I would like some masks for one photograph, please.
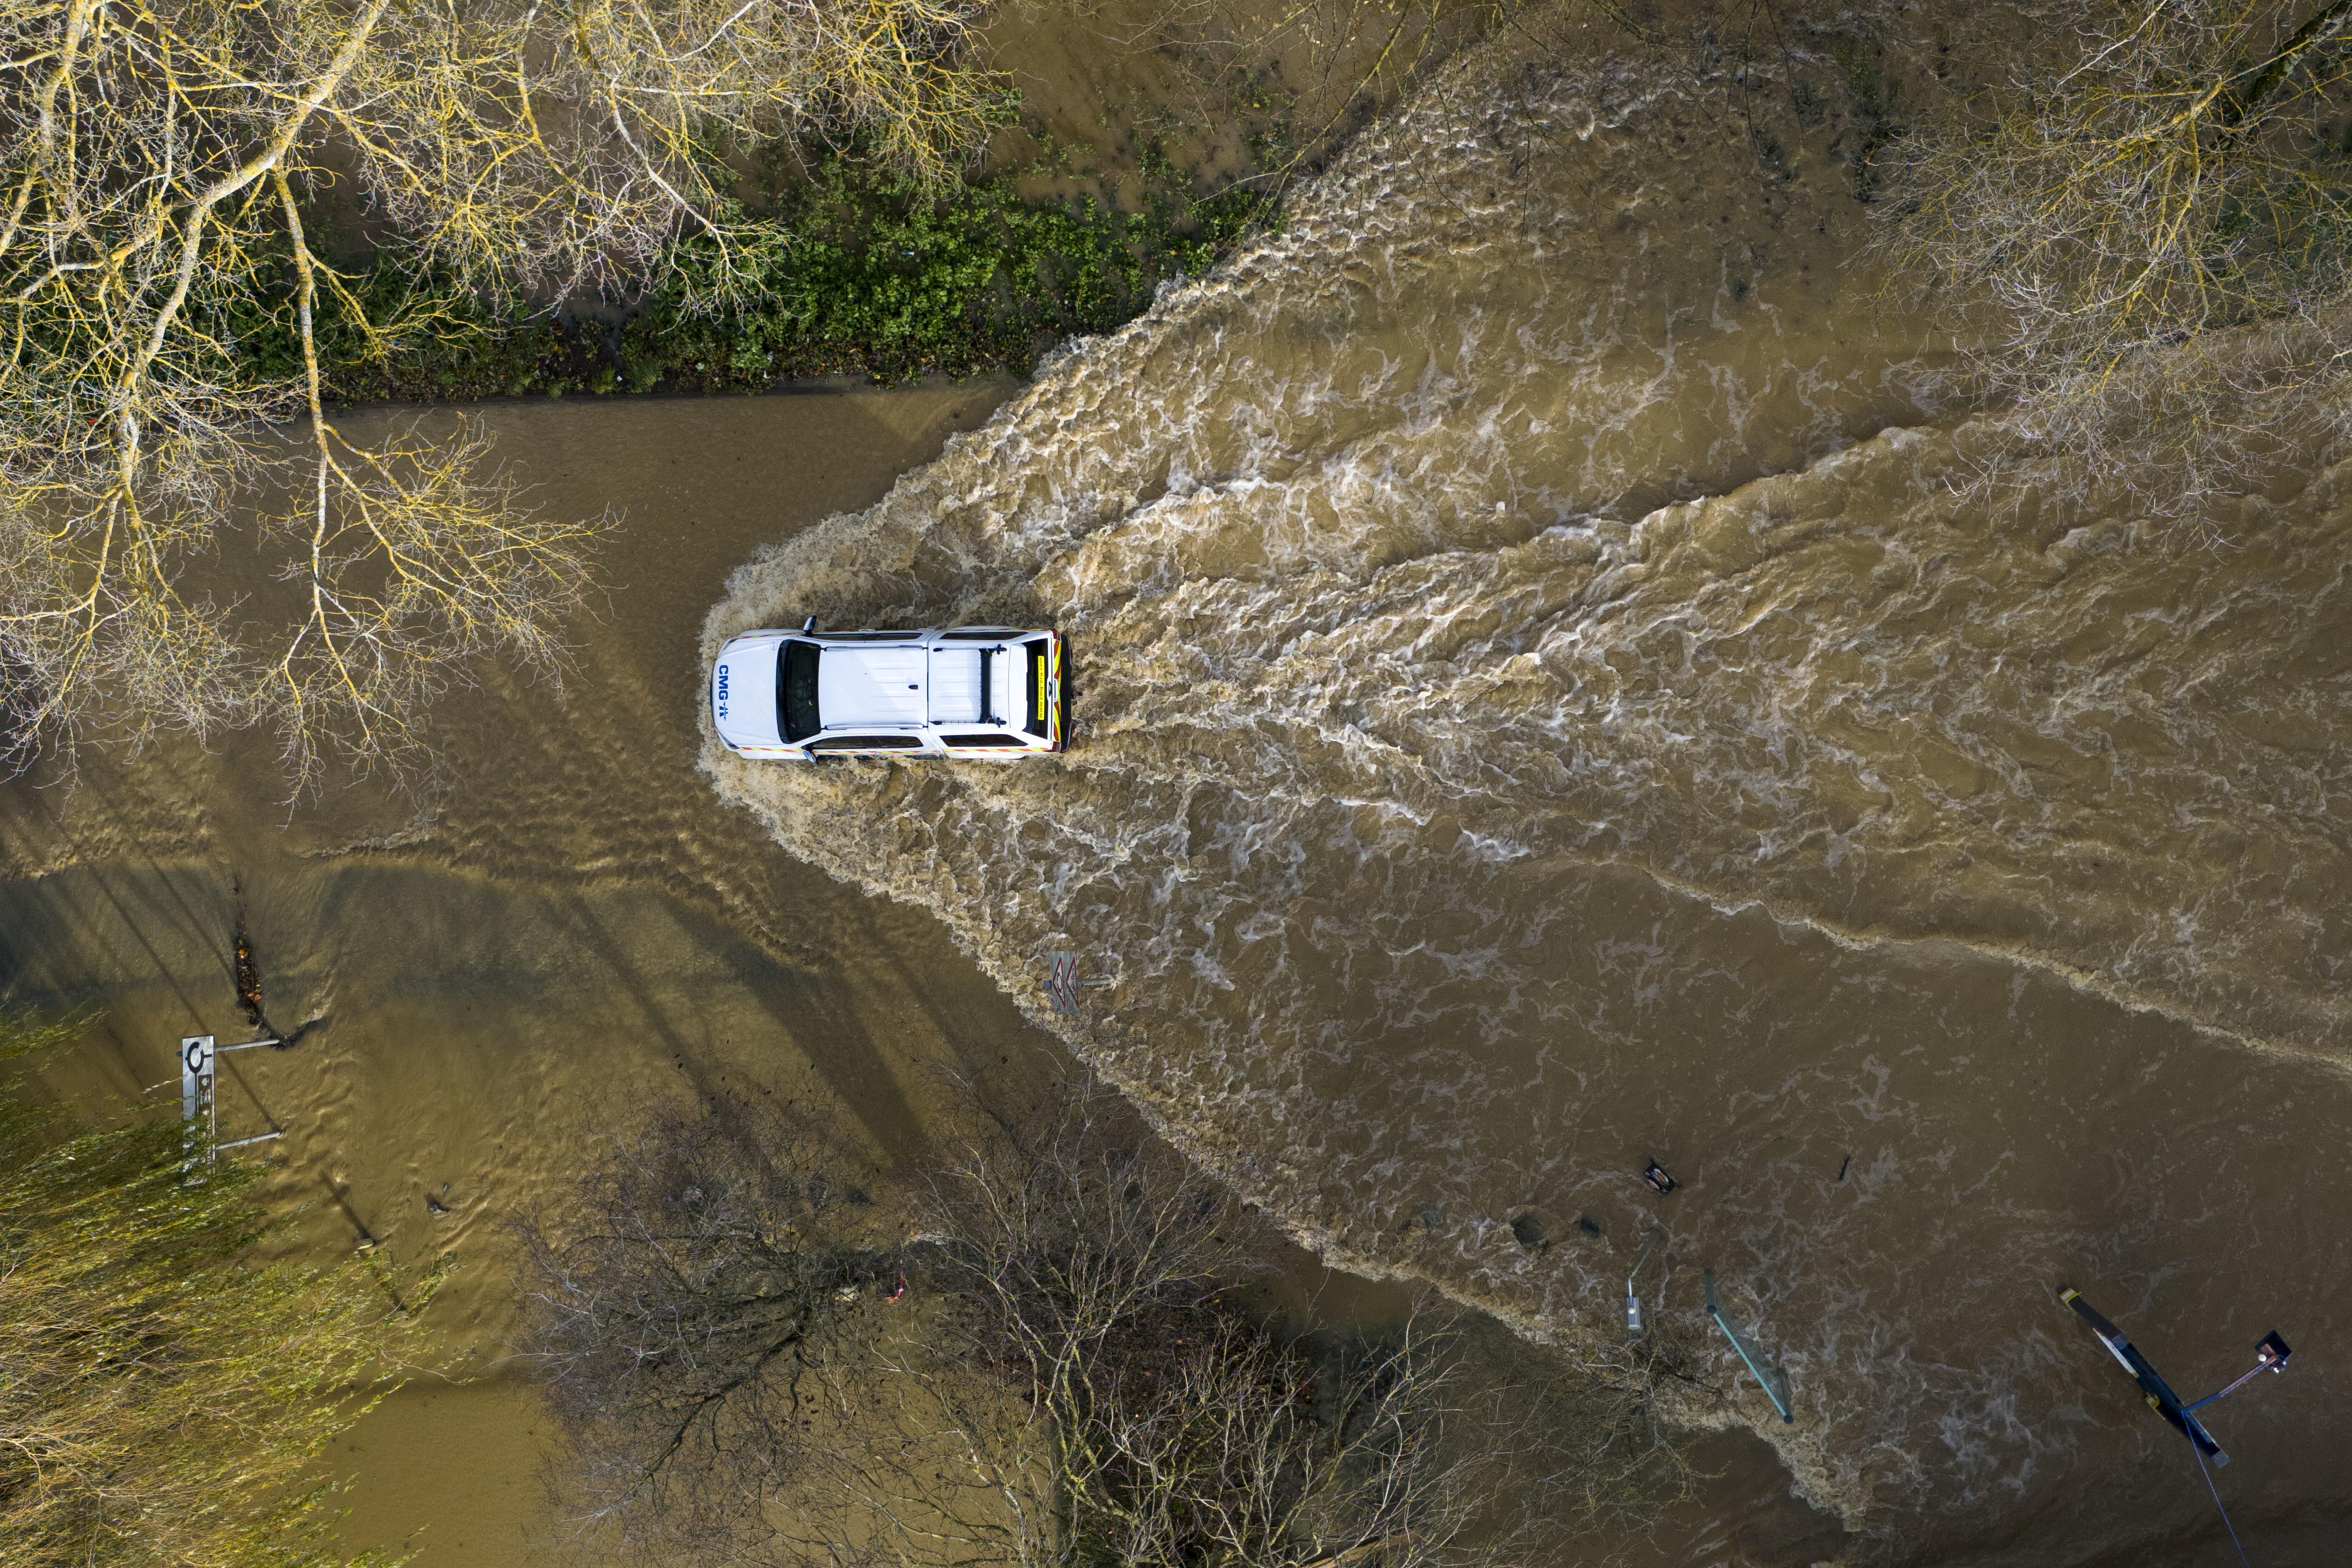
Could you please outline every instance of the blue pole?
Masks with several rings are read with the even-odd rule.
[[[1723,1310],[1717,1294],[1713,1276],[1710,1270],[1706,1273],[1706,1311],[1725,1335],[1780,1415],[1785,1424],[1793,1424],[1793,1416],[1787,1393],[1787,1379],[1777,1368],[1769,1373],[1759,1364]]]

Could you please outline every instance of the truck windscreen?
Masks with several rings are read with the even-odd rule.
[[[789,743],[805,740],[822,729],[818,708],[818,670],[821,649],[814,644],[795,640],[787,642],[778,667],[778,705],[782,719],[782,739]]]

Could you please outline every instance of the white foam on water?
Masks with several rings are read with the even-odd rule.
[[[1075,346],[994,418],[865,513],[838,518],[746,565],[708,622],[705,651],[747,626],[1051,620],[1074,649],[1076,736],[1066,758],[1040,765],[748,764],[707,745],[705,766],[795,853],[861,886],[929,907],[1043,1022],[1040,953],[1070,946],[1118,983],[1066,1036],[1185,1144],[1340,1261],[1429,1279],[1544,1338],[1605,1338],[1643,1227],[1670,1225],[1668,1307],[1687,1313],[1710,1267],[1799,1386],[1800,1423],[1781,1429],[1713,1342],[1698,1419],[1757,1421],[1812,1496],[1917,1551],[2022,1508],[2047,1519],[2053,1555],[2185,1520],[2171,1491],[2083,1489],[2154,1443],[2048,1303],[2051,1280],[2099,1270],[2132,1309],[2210,1322],[2252,1276],[2308,1321],[2336,1321],[2349,1260],[2338,1232],[2310,1232],[2289,1275],[2254,1259],[2301,1226],[2263,1194],[2352,1193],[2329,1123],[2347,1110],[2345,1058],[2352,512],[2325,452],[2245,501],[2236,549],[2184,553],[2105,497],[2023,466],[2020,505],[1990,507],[1965,482],[2012,433],[1931,405],[1938,342],[1918,325],[1864,313],[1842,173],[1801,148],[1792,182],[1765,178],[1722,87],[1628,65],[1577,75],[1487,53],[1452,69],[1297,201],[1285,229],[1115,334]],[[1661,1204],[1631,1174],[1654,1152],[1685,1184]],[[1554,1241],[1522,1248],[1507,1218],[1532,1208]],[[2240,1155],[2251,1114],[2274,1151],[2260,1169]]]

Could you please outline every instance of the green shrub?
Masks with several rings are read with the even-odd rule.
[[[1027,374],[1044,350],[1074,334],[1107,331],[1140,314],[1163,279],[1202,274],[1252,229],[1274,217],[1270,201],[1244,189],[1196,198],[1186,177],[1162,156],[1143,158],[1144,202],[1130,213],[1091,199],[1022,201],[1004,179],[976,179],[942,190],[850,155],[827,156],[759,223],[729,308],[707,309],[717,256],[707,238],[684,241],[672,268],[621,328],[561,315],[501,321],[480,300],[440,278],[410,274],[395,255],[347,280],[359,312],[339,302],[319,324],[322,373],[336,401],[448,400],[617,390],[755,391],[794,379],[845,374],[893,384],[928,374]],[[299,368],[290,319],[282,311],[221,323],[236,352],[271,374]]]

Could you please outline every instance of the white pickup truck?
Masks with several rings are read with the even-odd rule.
[[[717,733],[730,750],[744,757],[812,761],[828,755],[949,755],[1003,759],[1062,750],[1065,734],[1062,641],[1048,629],[975,626],[906,631],[817,632],[811,626],[801,631],[761,630],[741,633],[726,642],[715,662],[709,696]]]

